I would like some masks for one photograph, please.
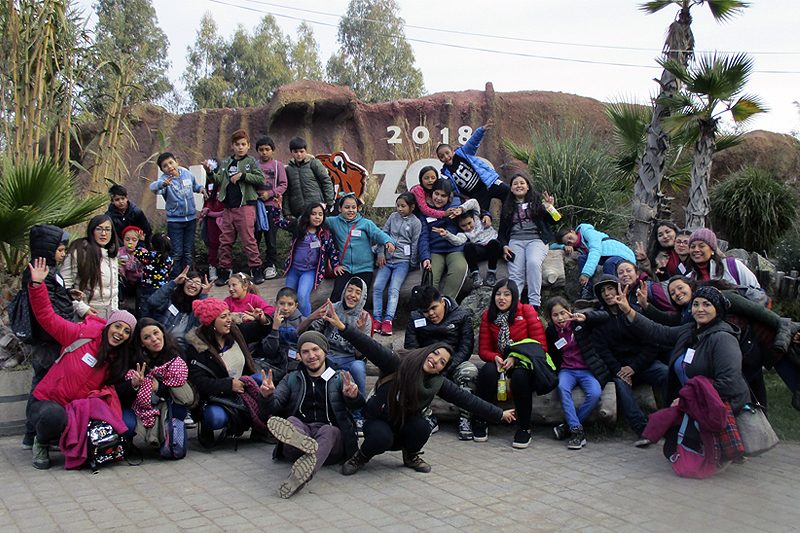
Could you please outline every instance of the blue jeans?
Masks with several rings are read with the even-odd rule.
[[[623,413],[632,429],[640,436],[647,423],[647,417],[638,405],[634,396],[632,387],[626,383],[619,377],[614,378],[616,388],[617,398],[620,409]],[[656,392],[662,388],[666,381],[668,373],[668,369],[666,365],[659,361],[655,361],[646,369],[639,373],[633,375],[633,384],[645,383],[650,384]]]
[[[366,365],[364,360],[357,360],[354,356],[336,355],[328,353],[326,359],[334,370],[343,370],[348,371],[351,375],[360,392],[366,396]],[[360,408],[352,412],[354,419],[363,419]]]
[[[203,408],[202,415],[206,430],[217,430],[226,427],[228,423],[228,414],[221,406],[209,403]],[[260,386],[262,382],[262,377],[260,371],[250,376]],[[184,417],[185,418],[186,409],[182,406],[173,403],[173,413],[175,413],[175,417],[179,417],[177,414],[179,408],[183,409]]]
[[[558,374],[558,386],[563,410],[568,428],[582,427],[584,422],[600,401],[602,390],[598,381],[588,369],[561,369]],[[585,393],[585,399],[576,413],[572,392],[577,384]]]
[[[403,261],[395,263],[388,263],[383,267],[378,269],[374,278],[373,295],[373,315],[376,322],[381,322],[381,318],[391,321],[393,318],[397,308],[399,300],[401,287],[407,275],[410,268],[410,261]],[[386,306],[386,314],[382,315],[384,291],[388,284],[388,298]]]
[[[122,417],[128,429],[126,435],[131,437],[135,434],[135,430],[137,423],[137,418],[134,412],[131,408],[124,408],[122,412]],[[187,409],[185,406],[172,402],[172,411],[173,417],[182,420],[186,417]]]
[[[176,277],[187,266],[193,265],[193,255],[196,224],[196,218],[186,222],[167,222],[167,233],[171,241],[173,262],[172,277]]]
[[[315,270],[303,271],[299,271],[293,267],[286,273],[286,286],[295,290],[298,295],[298,306],[302,315],[307,318],[311,313],[311,304],[310,300],[316,276]]]

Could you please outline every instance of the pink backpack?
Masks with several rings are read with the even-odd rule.
[[[678,434],[676,450],[669,459],[671,463],[673,471],[680,477],[699,479],[704,479],[713,475],[717,471],[716,450],[715,446],[712,450],[706,450],[696,451],[684,445],[684,437],[689,422],[691,422],[699,432],[699,427],[696,421],[690,419],[688,415],[684,414],[683,419]]]

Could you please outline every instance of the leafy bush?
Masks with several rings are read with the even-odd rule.
[[[785,231],[791,228],[797,217],[796,196],[790,187],[774,178],[770,173],[763,169],[755,167],[746,167],[730,176],[729,178],[715,186],[710,196],[712,221],[717,229],[721,230],[731,243],[732,247],[741,247],[753,251],[771,251]]]
[[[796,226],[783,235],[778,243],[775,245],[773,257],[776,261],[778,270],[789,272],[792,270],[800,270],[800,228]]]
[[[564,223],[573,226],[583,222],[589,222],[602,231],[621,234],[627,226],[629,215],[629,200],[630,182],[623,177],[610,153],[609,146],[601,142],[595,135],[576,125],[557,128],[551,125],[532,133],[531,144],[532,148],[519,146],[507,140],[505,146],[513,156],[526,164],[533,181],[534,186],[555,196],[557,208],[562,215]]]

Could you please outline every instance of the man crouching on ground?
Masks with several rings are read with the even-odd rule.
[[[300,368],[288,374],[275,388],[271,372],[264,377],[260,390],[266,412],[287,417],[271,416],[267,422],[267,426],[276,438],[287,446],[278,445],[275,450],[275,458],[283,456],[294,461],[289,476],[279,489],[279,495],[283,498],[288,498],[301,489],[324,464],[336,464],[353,455],[358,449],[358,441],[350,410],[360,408],[365,404],[365,400],[349,373],[335,371],[326,364],[328,341],[322,334],[308,330],[298,338],[298,348],[301,364]]]

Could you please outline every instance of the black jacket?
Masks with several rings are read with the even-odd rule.
[[[538,231],[541,240],[546,244],[554,240],[554,234],[551,227],[551,217],[546,212],[543,216],[535,217],[534,222]],[[504,216],[501,210],[501,215],[498,232],[498,239],[503,246],[507,246],[510,239],[512,227],[513,211],[510,216]],[[516,201],[510,193],[506,201],[511,202]]]
[[[358,449],[358,440],[350,410],[364,407],[365,401],[362,390],[355,399],[350,399],[344,396],[342,389],[343,384],[340,372],[336,372],[334,376],[326,382],[326,389],[328,422],[341,430],[345,447],[346,457],[352,457]],[[271,415],[277,415],[286,417],[298,415],[307,391],[305,375],[305,368],[301,366],[298,370],[289,373],[277,386],[273,394],[267,398],[261,400],[264,410]]]
[[[588,368],[603,388],[614,376],[611,372],[611,368],[616,367],[616,361],[612,358],[604,359],[609,357],[609,353],[606,351],[602,353],[596,351],[592,342],[592,337],[590,329],[591,323],[586,325],[575,323],[573,329],[575,340],[580,350],[584,360]],[[556,342],[560,339],[555,326],[552,322],[546,329],[546,336],[551,358],[556,366],[557,370],[560,370],[563,358],[561,349],[556,347]],[[598,320],[605,321],[600,316]]]
[[[139,208],[129,199],[127,210],[122,214],[114,207],[113,203],[109,203],[106,213],[112,220],[119,243],[121,244],[123,237],[122,232],[126,226],[135,226],[143,230],[145,237],[145,245],[149,248],[152,231],[150,224],[143,211]]]
[[[499,407],[485,401],[446,378],[440,380],[441,387],[434,393],[444,400],[460,408],[468,411],[487,421],[496,423],[501,421],[503,412]],[[382,375],[390,375],[399,369],[400,359],[393,351],[352,327],[348,326],[341,334],[353,344],[359,352],[380,369]],[[388,411],[385,404],[390,383],[385,383],[376,389],[375,393],[368,401],[364,413],[367,418],[374,418],[387,419]],[[424,405],[419,408],[424,409],[428,405]]]
[[[471,312],[465,308],[460,307],[448,297],[443,297],[446,308],[445,316],[439,324],[433,324],[417,310],[412,311],[406,329],[404,348],[411,349],[427,346],[439,342],[443,342],[451,346],[454,350],[448,372],[449,375],[462,363],[470,358],[473,352],[474,344],[474,337]],[[425,325],[416,328],[416,320],[424,320]]]

